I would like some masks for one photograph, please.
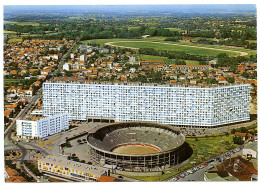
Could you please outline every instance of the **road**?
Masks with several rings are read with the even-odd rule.
[[[230,155],[231,157],[231,158],[237,155],[242,155],[242,150],[239,149],[239,151],[237,151],[234,153],[230,151],[228,151],[223,154],[223,153],[216,157],[214,158],[219,158],[222,160],[220,161],[216,160],[212,162],[207,166],[203,168],[196,171],[195,173],[191,174],[188,175],[183,178],[180,178],[176,181],[204,181],[204,173],[209,170],[210,167],[213,166],[217,166],[217,165],[222,163],[222,161],[229,158],[230,160]],[[243,148],[243,146],[240,146],[236,148]],[[233,148],[232,150],[234,150]],[[170,179],[169,181],[171,181]],[[231,152],[231,155],[230,154]]]
[[[37,91],[36,95],[34,95],[30,98],[26,107],[20,111],[16,117],[12,120],[12,122],[9,127],[5,130],[4,135],[5,151],[10,151],[14,150],[16,151],[20,151],[21,155],[19,158],[12,160],[15,161],[21,165],[21,170],[30,176],[31,176],[36,180],[37,180],[35,175],[31,172],[28,172],[28,168],[27,170],[26,167],[23,167],[23,161],[32,159],[32,157],[29,151],[34,150],[38,150],[41,154],[46,155],[50,154],[50,152],[34,143],[33,142],[27,143],[23,141],[15,142],[13,142],[12,137],[12,129],[15,127],[17,118],[18,119],[22,119],[31,112],[34,107],[32,105],[36,102],[40,100],[42,91],[42,87]],[[74,42],[74,43],[70,48],[66,54],[64,54],[59,62],[57,69],[51,74],[52,78],[62,64],[64,60],[66,55],[70,52],[73,47],[75,46],[76,42]]]
[[[34,101],[35,102],[39,97],[38,93],[37,95],[32,96],[29,101],[26,107],[20,111],[20,112],[13,120],[10,126],[5,130],[4,136],[5,140],[8,136],[9,141],[11,138],[10,134],[11,132],[11,131],[14,127],[16,123],[16,120],[19,119],[23,118],[28,112],[30,108],[30,107]],[[40,90],[39,93],[41,92]]]
[[[59,69],[63,63],[64,60],[67,54],[71,51],[78,41],[75,41],[68,51],[64,54],[60,60],[58,65],[56,69],[54,70],[55,71],[50,74],[52,77],[53,78],[55,74]]]

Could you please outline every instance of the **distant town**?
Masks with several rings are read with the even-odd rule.
[[[38,6],[29,7],[27,14],[16,9],[19,6],[5,6],[4,20],[4,118],[5,182],[94,182],[181,181],[258,181],[257,151],[257,77],[256,36],[256,12],[254,5],[246,5],[246,9],[241,13],[237,4],[224,17],[220,13],[225,11],[221,5],[210,13],[211,5],[205,5],[205,17],[193,9],[189,12],[186,8],[172,5],[164,10],[175,13],[164,14],[159,7],[147,6],[147,12],[140,11],[140,16],[114,9],[100,13],[95,12],[107,6],[100,6],[90,9],[95,14],[85,13],[89,6],[73,6],[69,14],[50,8],[51,13],[49,17],[44,11],[39,10],[39,14],[35,14]],[[78,16],[77,11],[82,10],[82,15]]]

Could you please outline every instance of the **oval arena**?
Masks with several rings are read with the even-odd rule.
[[[119,122],[100,126],[92,130],[87,137],[87,141],[91,149],[91,158],[97,163],[102,164],[113,165],[117,170],[134,171],[157,171],[177,165],[188,159],[191,155],[190,152],[186,152],[187,148],[184,135],[174,130],[171,126],[149,122]]]

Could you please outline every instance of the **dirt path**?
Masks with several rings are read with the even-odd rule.
[[[125,48],[134,49],[136,50],[140,48],[138,48],[123,46],[114,45],[113,43],[124,42],[142,42],[157,43],[162,44],[173,45],[182,46],[196,48],[207,49],[211,50],[215,50],[229,52],[239,53],[241,57],[242,56],[248,55],[248,53],[246,52],[237,51],[229,50],[222,49],[216,48],[211,48],[199,46],[194,46],[179,44],[166,43],[160,42],[144,41],[116,41],[112,42],[108,42],[104,44],[106,45],[116,47],[120,47]]]

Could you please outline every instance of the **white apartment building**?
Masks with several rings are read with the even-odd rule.
[[[69,129],[68,119],[68,115],[66,114],[59,114],[52,116],[48,117],[34,121],[32,120],[16,120],[16,124],[17,136],[19,138],[42,138],[61,132],[61,131]]]
[[[56,83],[47,82],[43,84],[43,116],[49,116],[64,113],[69,114],[69,118],[76,120],[85,120],[90,117],[99,118],[106,118],[115,119],[115,121],[148,121],[166,124],[185,126],[199,126],[212,127],[232,123],[246,121],[250,119],[249,101],[250,91],[250,84],[213,87],[207,87],[156,86],[152,85],[148,86],[128,85],[94,84],[85,84],[60,82]]]

